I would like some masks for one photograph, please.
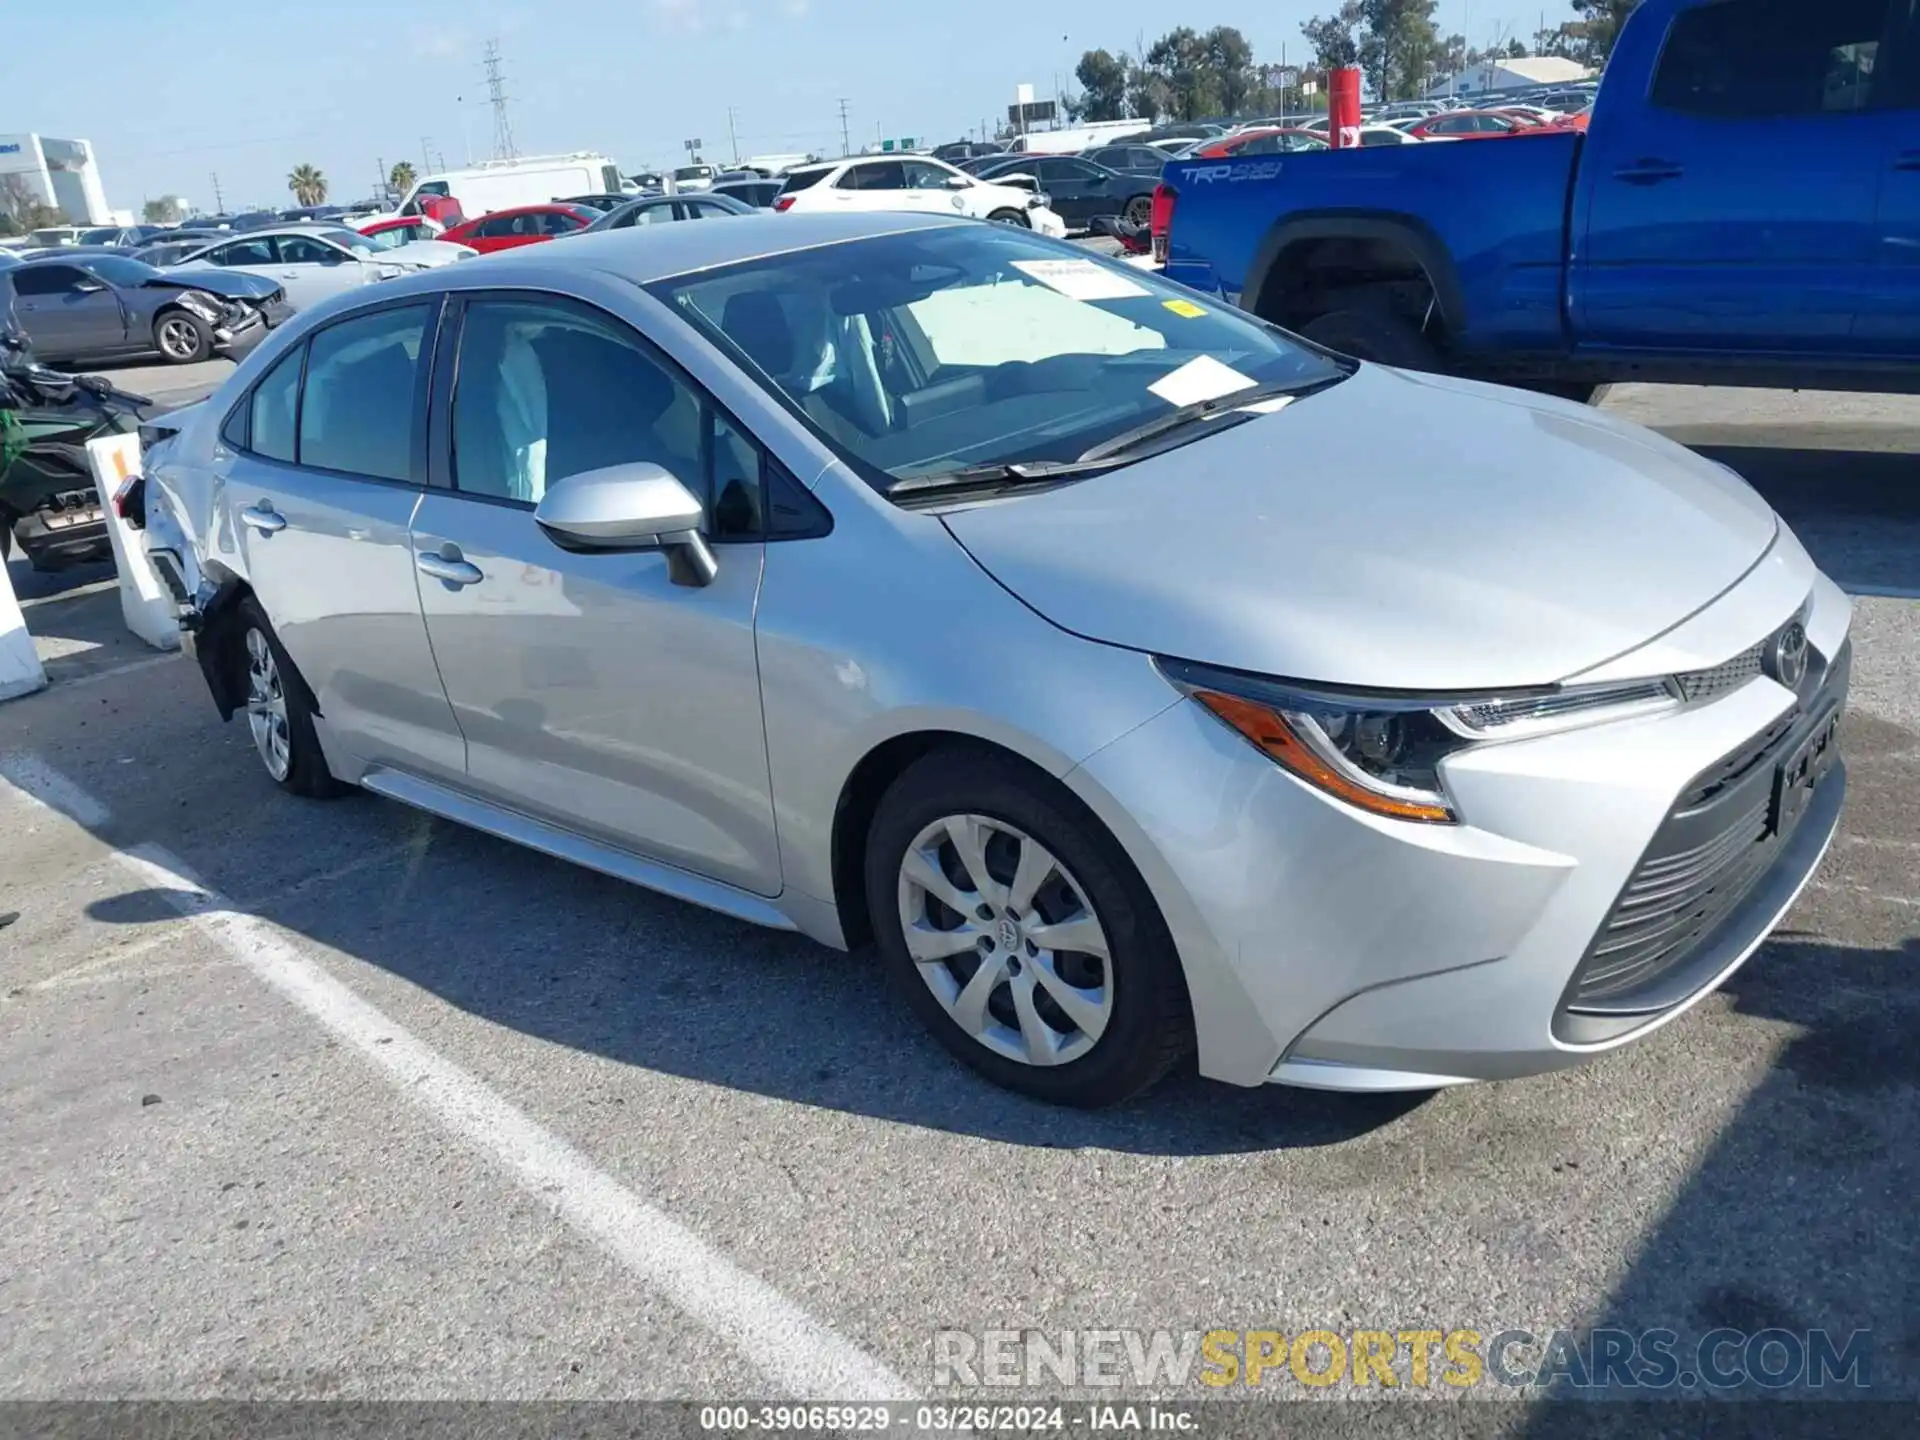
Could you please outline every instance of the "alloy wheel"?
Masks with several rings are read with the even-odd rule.
[[[1124,215],[1125,222],[1135,227],[1143,227],[1151,223],[1151,201],[1148,197],[1137,196],[1127,204]]]
[[[904,941],[920,976],[956,1024],[980,1044],[1010,1060],[1036,1066],[1058,1066],[1085,1056],[1098,1042],[1113,1014],[1113,983],[1109,942],[1082,886],[1049,849],[1011,825],[976,813],[947,816],[923,828],[900,861],[898,901]]]
[[[246,634],[248,696],[246,705],[249,727],[257,750],[270,775],[277,781],[286,781],[291,768],[291,750],[285,690],[272,649],[265,635],[259,629],[249,629]]]
[[[159,334],[161,347],[166,354],[175,359],[185,359],[192,356],[198,347],[198,335],[191,323],[177,316],[163,321]]]

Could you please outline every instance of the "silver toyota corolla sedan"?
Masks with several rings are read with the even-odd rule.
[[[1155,277],[1012,227],[918,215],[767,216],[611,233],[382,284],[332,301],[275,332],[150,460],[147,532],[222,716],[243,715],[271,780],[303,797],[364,789],[738,917],[876,953],[914,1009],[955,1054],[998,1082],[1054,1101],[1097,1105],[1137,1093],[1195,1049],[1205,1076],[1353,1090],[1416,1089],[1560,1068],[1649,1033],[1713,990],[1757,947],[1812,875],[1837,826],[1845,780],[1836,736],[1848,685],[1850,605],[1766,504],[1732,473],[1642,429],[1554,399],[1348,361]]]

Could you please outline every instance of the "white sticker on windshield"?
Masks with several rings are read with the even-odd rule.
[[[1151,392],[1169,404],[1178,407],[1213,399],[1255,386],[1257,382],[1210,356],[1202,355],[1177,368],[1148,387]]]
[[[1058,260],[1014,261],[1013,266],[1034,280],[1076,300],[1087,301],[1143,297],[1152,292],[1121,275],[1089,260]]]

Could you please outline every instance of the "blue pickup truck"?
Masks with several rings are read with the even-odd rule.
[[[1166,219],[1166,273],[1352,356],[1413,368],[1457,373],[1584,399],[1603,383],[1628,380],[1920,392],[1920,4],[1915,0],[1644,0],[1622,31],[1584,133],[1565,130],[1500,139],[1169,164],[1155,209]]]

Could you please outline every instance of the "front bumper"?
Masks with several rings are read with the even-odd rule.
[[[226,317],[213,331],[216,353],[232,355],[249,351],[267,335],[268,323],[260,311],[247,307],[237,314]]]
[[[1043,206],[1031,209],[1026,212],[1030,226],[1037,233],[1054,238],[1064,238],[1068,232],[1064,220],[1052,209]]]
[[[1829,581],[1808,575],[1815,599],[1807,627],[1824,670],[1797,694],[1765,677],[1673,714],[1471,749],[1448,761],[1445,774],[1463,823],[1437,826],[1375,819],[1297,782],[1194,704],[1178,704],[1086,761],[1080,772],[1152,887],[1182,955],[1205,1075],[1246,1085],[1272,1081],[1341,1090],[1415,1089],[1543,1072],[1575,1064],[1668,1023],[1726,979],[1763,940],[1814,873],[1838,824],[1847,777],[1833,761],[1780,834],[1737,834],[1779,767],[1846,698],[1849,602]],[[1787,722],[1706,836],[1672,830],[1699,780]],[[1621,926],[1650,895],[1674,899],[1676,908],[1653,918],[1675,941],[1644,974],[1619,967]],[[1718,835],[1715,864],[1739,851],[1741,863],[1686,893],[1690,849]],[[1750,628],[1755,639],[1794,611],[1770,581],[1767,597],[1723,598],[1723,604],[1777,607]]]

